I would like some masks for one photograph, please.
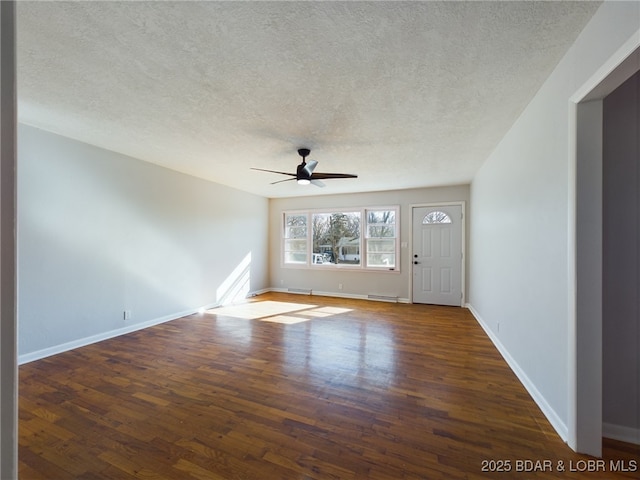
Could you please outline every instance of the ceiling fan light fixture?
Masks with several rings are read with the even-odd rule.
[[[309,185],[311,183],[309,179],[301,178],[296,180],[299,185]]]

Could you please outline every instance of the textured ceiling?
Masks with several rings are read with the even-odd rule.
[[[269,197],[356,192],[468,183],[598,8],[597,2],[233,2],[18,2],[18,80],[19,118],[21,122],[213,181]],[[325,189],[293,183],[269,184],[286,177],[249,170],[253,167],[294,172],[299,160],[297,147],[312,148],[311,158],[319,161],[317,172],[358,173],[359,179],[327,180]]]

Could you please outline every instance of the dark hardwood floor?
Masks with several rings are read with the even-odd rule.
[[[640,468],[640,447],[606,440],[603,463],[574,453],[562,442],[470,313],[460,308],[396,304],[268,293],[243,304],[194,315],[21,366],[19,401],[19,470],[21,479],[290,479],[528,479],[532,478],[593,479],[639,478],[638,471],[613,473],[614,466],[632,471],[634,463]]]

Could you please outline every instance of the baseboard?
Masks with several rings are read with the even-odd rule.
[[[200,307],[196,309],[183,311],[125,327],[71,341],[66,343],[50,347],[26,354],[18,356],[18,365],[24,364],[95,343],[137,331],[180,318],[197,313],[203,309],[209,309],[218,306],[218,304],[211,304]]]
[[[543,413],[565,443],[568,439],[568,427],[549,404],[533,383],[505,347],[495,335],[471,304],[466,304],[467,307],[488,336],[494,345]]]
[[[249,297],[253,297],[261,295],[269,292],[273,290],[269,288],[265,288],[267,289],[263,289],[249,292],[250,293],[246,296]]]
[[[410,303],[408,298],[392,297],[388,297],[380,295],[358,294],[353,294],[338,292],[319,291],[308,289],[299,289],[275,288],[265,289],[270,292],[285,293],[307,295],[312,295],[329,297],[377,301],[387,302],[391,301],[390,298],[394,298],[396,303]]]
[[[602,426],[603,437],[637,445],[640,445],[640,429],[617,425],[604,422]]]

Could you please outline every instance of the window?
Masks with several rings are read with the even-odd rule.
[[[283,265],[288,266],[303,266],[313,268],[339,268],[398,270],[399,246],[398,229],[399,207],[387,207],[385,208],[337,209],[327,211],[283,212],[284,224],[282,244],[283,252]]]
[[[368,267],[396,268],[397,251],[396,210],[367,210],[366,259]]]
[[[452,223],[451,218],[445,212],[439,211],[434,211],[427,214],[423,219],[423,224],[448,224]]]
[[[285,218],[284,239],[283,244],[284,262],[290,264],[307,264],[307,214],[286,214]]]

